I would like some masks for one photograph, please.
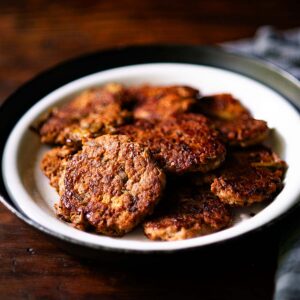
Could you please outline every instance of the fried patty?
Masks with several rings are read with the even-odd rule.
[[[110,83],[103,87],[87,90],[83,92],[73,100],[62,106],[54,108],[40,123],[38,130],[41,138],[42,143],[53,144],[67,144],[71,145],[80,143],[83,138],[95,137],[99,135],[112,132],[116,126],[123,124],[130,116],[129,112],[123,109],[131,99],[126,89],[122,85]]]
[[[218,94],[201,98],[201,100],[196,104],[199,111],[210,117],[216,128],[219,132],[224,142],[232,146],[237,146],[246,147],[258,144],[265,140],[269,133],[269,129],[265,121],[254,119],[249,111],[236,99],[230,94]]]
[[[134,140],[147,146],[161,167],[168,172],[172,173],[181,174],[188,172],[193,172],[197,171],[204,172],[217,168],[223,161],[225,157],[226,151],[225,147],[220,141],[218,137],[218,133],[212,128],[210,123],[207,118],[201,115],[187,113],[170,117],[161,121],[153,122],[145,120],[137,120],[134,124],[122,126],[118,132],[129,136]]]
[[[49,178],[50,182],[50,185],[54,187],[58,192],[59,190],[59,179],[63,171],[63,166],[65,162],[70,156],[76,152],[76,149],[65,146],[61,146],[63,147],[56,147],[46,152],[43,157],[40,165],[41,169],[45,175]]]
[[[84,229],[90,226],[97,232],[112,236],[121,236],[130,231],[147,215],[152,212],[154,207],[161,197],[165,183],[165,176],[152,158],[147,149],[137,143],[131,141],[127,136],[117,135],[104,135],[84,142],[82,150],[71,157],[67,162],[59,182],[61,198],[57,213],[65,220],[73,223],[76,227]]]
[[[199,91],[193,88],[185,86],[152,86],[147,85],[139,87],[133,88],[131,90],[132,97],[136,99],[137,103],[134,109],[133,113],[135,118],[139,118],[152,120],[157,119],[162,119],[171,116],[171,115],[186,112],[195,104],[199,95]]]
[[[244,107],[241,102],[233,97],[233,95],[226,93],[221,94],[217,94],[209,96],[202,97],[197,104],[201,111],[203,113],[212,117],[215,117],[224,120],[231,120],[242,117],[250,117],[251,115],[247,108]]]
[[[181,188],[174,186],[172,191],[166,195],[166,199],[163,199],[164,203],[160,206],[158,211],[156,212],[145,221],[143,225],[145,235],[152,240],[160,240],[169,241],[180,240],[190,238],[215,232],[229,226],[232,220],[231,215],[227,207],[214,195],[209,191],[192,186]]]
[[[217,176],[211,185],[211,191],[220,198],[221,201],[227,204],[235,206],[246,206],[256,202],[260,202],[273,199],[276,194],[280,191],[283,185],[282,181],[284,173],[287,167],[286,163],[279,158],[276,154],[269,149],[263,146],[257,146],[257,147],[241,151],[235,150],[228,155],[225,163],[219,171]]]
[[[220,132],[222,140],[226,143],[232,146],[237,146],[246,147],[258,144],[262,142],[267,138],[269,133],[269,129],[266,122],[261,120],[257,120],[251,117],[247,117],[245,118],[240,118],[228,121],[229,120],[224,120],[216,119],[213,121],[218,131]]]

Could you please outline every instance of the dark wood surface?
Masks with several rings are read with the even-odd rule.
[[[12,0],[0,2],[0,103],[20,85],[41,71],[61,61],[88,52],[121,45],[161,43],[210,44],[252,36],[260,25],[270,24],[280,29],[292,28],[300,25],[299,12],[299,1],[277,1],[273,0],[255,1],[225,0],[213,1],[142,1],[138,0],[110,1],[71,1]],[[117,263],[96,263],[69,255],[47,237],[24,224],[0,205],[0,299],[141,299],[145,298],[150,299],[268,299],[272,299],[274,274],[276,266],[276,247],[270,246],[262,251],[256,243],[241,247],[233,247],[227,261],[222,263],[213,257],[198,255],[193,263],[185,264],[184,257],[179,261],[169,262],[135,267],[135,260],[131,258]]]

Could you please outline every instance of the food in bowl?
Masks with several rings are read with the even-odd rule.
[[[148,85],[128,87],[113,82],[102,87],[85,91],[68,103],[53,109],[41,119],[37,128],[42,143],[56,146],[46,153],[41,163],[41,168],[59,194],[61,199],[56,205],[56,212],[59,217],[79,229],[112,236],[121,236],[141,225],[146,236],[152,240],[174,240],[190,238],[218,231],[231,226],[233,213],[236,207],[247,206],[264,201],[271,201],[283,187],[283,179],[287,165],[272,150],[261,144],[267,139],[270,130],[264,121],[254,119],[249,111],[236,99],[230,94],[221,94],[204,96],[196,89],[186,86],[152,86]]]

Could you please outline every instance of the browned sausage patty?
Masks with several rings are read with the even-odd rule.
[[[209,116],[219,118],[225,120],[232,120],[237,118],[251,116],[250,112],[242,105],[240,101],[236,99],[230,94],[223,93],[225,94],[217,94],[209,96],[202,97],[197,104],[201,112]]]
[[[133,125],[126,125],[118,129],[120,133],[128,135],[137,141],[148,147],[162,168],[168,172],[180,174],[195,171],[206,172],[219,166],[225,158],[226,150],[223,144],[219,141],[217,132],[212,127],[205,116],[188,113],[173,116],[158,122],[150,122],[146,120],[137,120]]]
[[[192,186],[183,188],[179,188],[174,185],[173,191],[168,193],[162,201],[161,205],[156,212],[145,221],[143,225],[145,235],[152,240],[162,240],[166,241],[179,240],[190,238],[215,232],[229,226],[232,219],[229,211],[223,203],[219,201],[219,199],[209,191],[197,188]]]
[[[90,226],[100,233],[112,236],[120,236],[130,231],[147,215],[151,212],[159,200],[163,191],[165,183],[164,173],[159,169],[147,150],[138,143],[131,142],[127,136],[104,135],[97,138],[84,142],[82,150],[71,157],[67,162],[60,180],[60,191],[61,197],[58,211],[59,215],[79,228]]]
[[[134,109],[134,117],[137,118],[147,119],[151,120],[156,119],[162,119],[174,114],[186,112],[196,103],[196,100],[199,95],[199,91],[190,87],[184,86],[150,86],[146,85],[141,87],[132,88],[131,91],[132,96],[136,99],[137,103]]]
[[[248,110],[236,99],[230,94],[218,94],[213,96],[203,97],[197,104],[198,110],[210,117],[216,128],[220,133],[223,141],[230,145],[235,146],[247,147],[249,146],[258,144],[266,139],[269,133],[269,129],[266,122],[261,120],[257,120],[253,118]]]
[[[269,132],[269,129],[266,122],[261,120],[257,120],[248,116],[247,118],[240,118],[233,120],[228,121],[226,120],[216,120],[218,119],[213,120],[217,130],[220,132],[222,140],[226,143],[232,146],[237,146],[246,147],[258,144],[265,140],[268,136]]]
[[[45,153],[42,159],[41,164],[41,169],[45,175],[49,178],[50,182],[50,185],[53,186],[58,192],[59,186],[59,179],[63,171],[63,166],[65,162],[70,156],[76,152],[76,149],[65,146],[61,146],[63,147],[57,147],[50,150]]]
[[[217,173],[218,174],[211,185],[211,191],[220,198],[221,201],[227,204],[238,206],[245,206],[254,203],[272,199],[282,187],[282,181],[285,170],[287,166],[285,162],[281,160],[278,156],[269,149],[263,146],[258,146],[242,151],[234,151],[229,154],[224,165],[222,167]]]
[[[42,143],[55,144],[69,144],[80,143],[83,138],[95,137],[102,134],[112,132],[116,126],[122,125],[129,116],[129,112],[122,108],[130,101],[130,97],[126,90],[123,86],[116,84],[109,84],[103,87],[87,90],[83,92],[73,100],[62,106],[54,108],[45,119],[41,121],[39,132]]]

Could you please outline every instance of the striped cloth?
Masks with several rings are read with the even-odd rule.
[[[226,43],[222,45],[227,51],[245,54],[266,60],[284,69],[292,74],[300,80],[300,28],[282,32],[275,31],[270,25],[259,29],[253,39],[248,39]],[[291,220],[289,220],[289,224],[283,228],[279,234],[281,236],[278,263],[275,279],[275,283],[274,300],[300,300],[300,218],[296,216]]]
[[[263,59],[275,64],[289,72],[299,79],[300,79],[300,28],[295,29],[282,32],[275,31],[272,27],[268,26],[260,28],[256,33],[254,38],[225,43],[222,45],[226,50],[249,55]]]

